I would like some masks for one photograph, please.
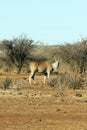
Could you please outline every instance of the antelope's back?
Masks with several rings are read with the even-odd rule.
[[[49,70],[47,69],[51,70],[52,68],[52,66],[50,62],[48,61],[42,61],[44,62],[39,62],[38,65],[38,72],[43,72]]]

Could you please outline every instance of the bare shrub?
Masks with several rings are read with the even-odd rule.
[[[40,43],[40,45],[36,45],[36,48],[34,49],[34,53],[33,53],[31,58],[33,58],[31,60],[39,61],[43,61],[52,59],[55,55],[55,49],[50,46],[47,46]],[[57,53],[57,52],[56,51],[56,53]]]
[[[60,46],[59,54],[61,58],[63,61],[64,62],[68,63],[71,67],[73,71],[74,71],[78,72],[78,68],[79,68],[79,72],[82,73],[84,73],[86,71],[87,61],[87,39],[82,39],[81,41],[77,41],[77,42],[73,44],[67,43],[64,45]]]
[[[31,52],[34,46],[33,45],[33,40],[28,39],[25,35],[21,35],[20,37],[16,38],[15,38],[12,40],[3,40],[1,43],[1,45],[0,49],[3,53],[5,55],[3,60],[3,58],[1,58],[3,62],[7,63],[9,66],[12,64],[18,69],[18,73],[20,73],[23,66],[29,59],[31,54]]]
[[[65,87],[67,87],[71,89],[82,89],[83,87],[82,82],[83,84],[83,79],[79,77],[75,76],[73,77],[69,74],[59,73],[61,74],[58,74],[57,78],[53,78],[50,83],[50,86],[53,87],[62,87],[60,88]]]
[[[23,87],[22,83],[18,78],[13,84],[13,88],[14,88],[18,91]]]
[[[9,88],[12,83],[12,79],[7,77],[6,78],[3,82],[2,80],[1,87],[2,88],[5,90],[9,89]]]

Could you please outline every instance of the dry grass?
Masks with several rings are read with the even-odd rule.
[[[46,130],[66,130],[64,129],[71,130],[69,129],[78,130],[83,130],[87,129],[87,91],[85,90],[71,90],[66,87],[67,88],[62,89],[56,88],[52,88],[48,85],[42,87],[42,83],[43,77],[39,75],[36,75],[36,79],[39,83],[36,85],[32,85],[31,89],[30,87],[29,89],[27,77],[28,79],[28,74],[22,74],[18,75],[14,74],[3,74],[1,75],[0,76],[0,81],[6,79],[6,77],[12,78],[12,79],[14,83],[12,87],[6,91],[2,89],[0,89],[0,129],[7,130],[29,130],[27,129],[34,130],[39,130],[37,129]],[[20,89],[17,89],[19,85]],[[54,74],[53,76],[50,77],[54,77]]]

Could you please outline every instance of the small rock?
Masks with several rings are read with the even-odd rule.
[[[82,94],[78,93],[75,95],[78,97],[82,97]]]

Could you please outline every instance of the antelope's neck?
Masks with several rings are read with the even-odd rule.
[[[54,62],[53,64],[52,62],[52,66],[54,70],[57,69],[58,65],[58,62]]]

